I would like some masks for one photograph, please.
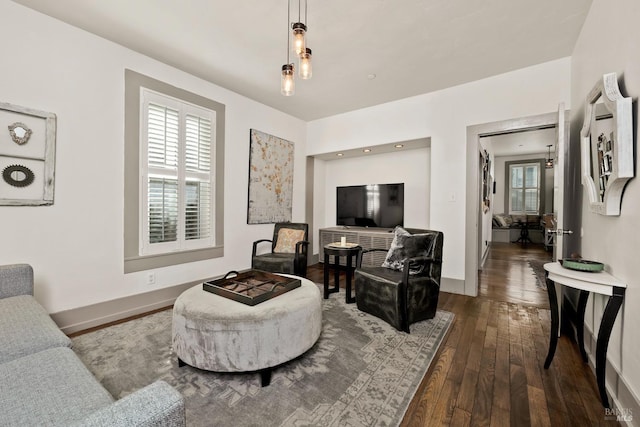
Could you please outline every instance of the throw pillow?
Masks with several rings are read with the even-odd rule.
[[[277,241],[274,249],[274,253],[295,253],[295,247],[297,242],[304,240],[304,230],[283,228],[278,231]]]
[[[402,270],[404,264],[404,260],[406,257],[404,253],[404,242],[411,234],[403,228],[397,225],[394,231],[394,237],[382,266],[383,267],[398,270]]]
[[[394,229],[394,237],[386,258],[382,265],[384,267],[395,270],[403,270],[405,259],[421,256],[428,256],[435,240],[432,234],[420,234],[412,235],[402,227],[399,226]],[[424,265],[410,269],[410,274],[414,275],[422,273]]]
[[[502,215],[496,214],[493,216],[493,220],[498,224],[495,224],[499,227],[504,228],[508,227],[508,225],[505,219]]]

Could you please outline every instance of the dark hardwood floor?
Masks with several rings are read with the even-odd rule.
[[[614,421],[607,421],[600,401],[593,371],[582,361],[576,344],[564,335],[560,338],[554,360],[548,371],[543,368],[549,341],[550,315],[546,291],[537,284],[535,276],[527,261],[532,260],[547,261],[551,256],[542,246],[530,245],[525,248],[515,244],[492,244],[486,263],[479,273],[479,297],[472,297],[440,292],[439,309],[450,311],[456,315],[454,323],[408,409],[401,427],[433,426],[579,426],[620,425]],[[308,278],[322,284],[322,267],[318,264],[309,268]]]

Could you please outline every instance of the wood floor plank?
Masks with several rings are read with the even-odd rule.
[[[526,426],[531,425],[526,374],[523,367],[515,364],[511,364],[510,369],[510,424],[514,426]]]
[[[493,393],[495,378],[496,348],[497,348],[497,328],[494,326],[487,326],[485,338],[485,343],[482,354],[481,366],[476,387],[476,396],[472,413],[472,425],[477,426],[482,426],[490,424],[493,401]]]
[[[529,405],[531,424],[532,427],[551,427],[551,419],[549,415],[545,393],[543,389],[529,385],[527,390],[529,401]]]

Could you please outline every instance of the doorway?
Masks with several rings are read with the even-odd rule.
[[[478,209],[480,209],[480,198],[477,191],[480,172],[477,157],[482,150],[480,142],[481,137],[555,127],[558,122],[558,113],[549,113],[540,115],[489,123],[467,127],[467,169],[466,192],[466,222],[465,273],[465,295],[478,296],[478,269],[479,249],[478,240],[481,236],[478,220]]]
[[[487,210],[486,214],[481,216],[480,241],[487,244],[479,268],[478,296],[506,302],[548,307],[543,267],[544,263],[552,261],[552,247],[547,240],[543,220],[546,214],[553,213],[554,173],[553,166],[557,136],[555,126],[545,128],[512,132],[480,137],[480,144],[491,156],[491,179],[493,186],[490,196],[490,204],[485,203],[480,211]]]

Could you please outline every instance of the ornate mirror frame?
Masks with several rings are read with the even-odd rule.
[[[622,96],[618,86],[616,73],[604,74],[587,96],[584,121],[581,133],[581,165],[582,183],[588,195],[590,210],[598,214],[615,216],[620,215],[621,202],[624,188],[628,180],[634,176],[633,128],[632,123],[632,98]],[[600,119],[611,120],[611,131],[608,136],[603,133],[597,135],[596,121]]]

